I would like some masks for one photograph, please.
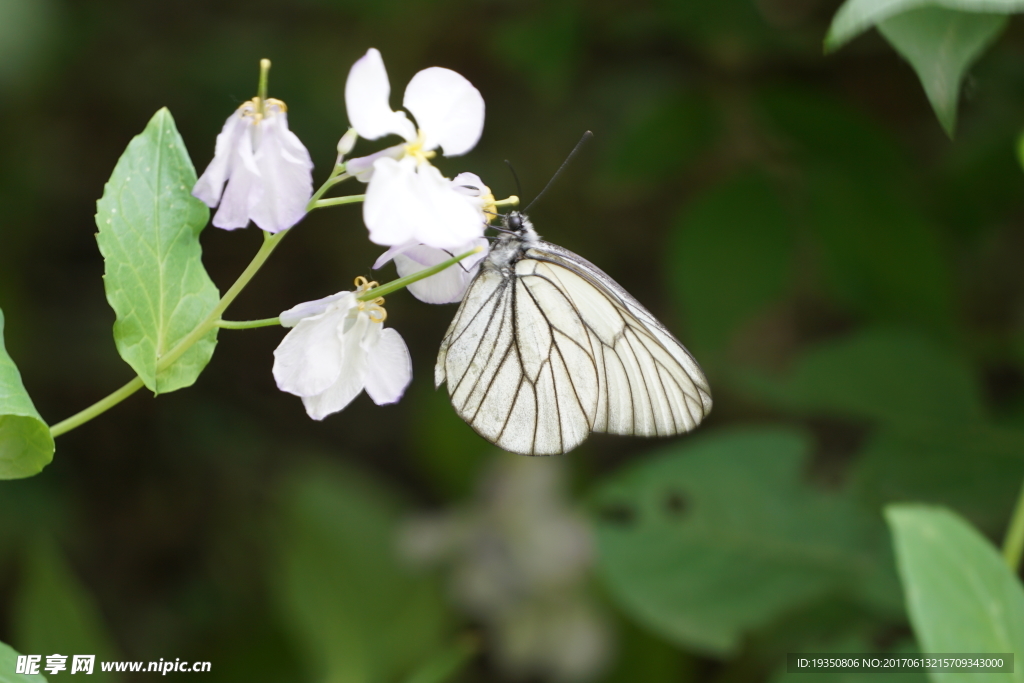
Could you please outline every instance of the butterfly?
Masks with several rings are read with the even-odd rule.
[[[504,450],[526,455],[550,455],[568,452],[583,442],[591,432],[645,436],[669,436],[695,429],[711,410],[712,402],[708,381],[692,355],[651,313],[603,271],[571,251],[541,240],[527,216],[518,211],[503,216],[503,227],[467,291],[441,345],[435,369],[435,386],[446,383],[454,409],[476,432]]]

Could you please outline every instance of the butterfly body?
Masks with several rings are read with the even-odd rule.
[[[505,450],[528,455],[548,455],[570,451],[594,432],[649,436],[667,436],[688,431],[698,425],[711,409],[710,388],[696,361],[659,321],[603,271],[573,252],[540,239],[526,215],[514,211],[504,218],[505,227],[470,285],[442,343],[435,369],[435,385],[446,383],[455,410],[479,434]]]

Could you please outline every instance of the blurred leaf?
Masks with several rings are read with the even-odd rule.
[[[433,656],[422,666],[406,679],[405,683],[444,683],[454,677],[478,654],[480,647],[479,639],[475,636],[469,635],[461,638],[455,643]]]
[[[693,345],[698,352],[722,351],[739,325],[781,296],[789,285],[793,256],[793,239],[792,222],[767,179],[760,174],[746,174],[716,188],[691,203],[677,221],[674,239],[669,248],[667,265],[670,281],[686,315]]]
[[[9,646],[0,641],[0,683],[46,683],[46,678],[41,674],[28,675],[15,673],[17,669],[17,660],[19,653]],[[41,663],[45,663],[45,659],[43,659]]]
[[[912,322],[947,335],[953,326],[953,277],[936,229],[914,200],[917,182],[907,163],[902,143],[861,115],[833,101],[798,91],[775,89],[761,96],[761,103],[772,124],[784,135],[802,172],[810,201],[811,226],[820,246],[826,281],[838,299],[868,319],[905,323]]]
[[[816,232],[824,248],[829,280],[837,295],[866,316],[880,320],[917,322],[927,328],[945,331],[952,326],[952,281],[947,260],[940,246],[935,229],[920,212],[896,194],[878,193],[872,183],[864,183],[828,168],[811,169],[809,179]]]
[[[810,444],[804,434],[793,430],[762,428],[703,436],[614,476],[596,495],[599,572],[612,596],[625,612],[668,639],[684,646],[722,655],[736,649],[744,632],[766,624],[783,613],[841,587],[859,592],[867,582],[882,580],[873,551],[871,521],[843,498],[820,495],[799,482]]]
[[[169,111],[164,107],[153,116],[143,133],[134,138],[120,158],[97,204],[98,245],[105,261],[104,282],[108,301],[118,316],[113,329],[118,352],[154,393],[166,393],[192,384],[211,358],[216,344],[216,328],[186,351],[173,365],[158,372],[158,363],[216,307],[220,294],[202,265],[199,236],[208,221],[209,211],[205,204],[190,195],[197,175]]]
[[[0,0],[0,90],[22,87],[30,80],[54,43],[60,8],[51,0]]]
[[[393,494],[354,470],[324,464],[294,473],[282,492],[282,513],[276,547],[282,574],[277,588],[297,644],[304,648],[317,678],[332,683],[373,683],[391,681],[424,660],[439,647],[446,630],[447,616],[434,582],[406,571],[396,556],[396,526],[401,508]]]
[[[707,97],[702,93],[686,91],[662,95],[643,105],[611,133],[618,137],[612,141],[605,163],[609,181],[630,184],[653,190],[666,183],[670,182],[684,171],[687,164],[701,152],[715,142],[718,134],[719,122]]]
[[[923,7],[893,16],[878,24],[878,29],[890,43],[915,69],[939,121],[950,137],[954,134],[960,89],[965,72],[1004,28],[1007,22],[1006,15],[962,12],[940,7]]]
[[[1022,131],[1017,135],[1016,149],[1016,153],[1017,159],[1023,169],[1024,167],[1024,131]]]
[[[957,515],[943,508],[918,505],[891,505],[884,511],[892,532],[899,573],[904,587],[910,619],[923,652],[1024,653],[1024,588],[992,544]],[[944,674],[933,676],[933,680],[956,681],[988,680],[988,674]],[[1019,681],[1024,680],[1024,672],[1018,665],[1011,679]]]
[[[977,380],[966,363],[955,355],[925,338],[911,333],[883,328],[866,330],[835,341],[826,342],[806,352],[786,378],[779,381],[749,375],[748,386],[786,408],[807,413],[859,417],[900,425],[978,424],[985,418],[985,412]]]
[[[819,91],[793,87],[772,87],[763,89],[759,94],[759,104],[771,127],[781,134],[791,151],[802,164],[822,164],[841,169],[865,183],[871,184],[872,189],[880,194],[892,193],[902,187],[896,183],[911,171],[901,142],[887,129],[871,118],[846,103],[823,94]]]
[[[91,679],[100,683],[121,680],[117,673],[100,671],[99,660],[120,660],[116,647],[95,599],[77,578],[53,541],[45,535],[38,535],[27,549],[21,572],[21,583],[15,597],[12,622],[14,641],[22,652],[38,653],[44,655],[58,653],[68,656],[66,671],[49,676],[50,680],[71,677],[71,656],[77,654],[95,654],[97,659]]]
[[[599,679],[601,683],[632,683],[639,681],[646,683],[676,683],[693,680],[694,676],[693,659],[678,648],[650,632],[635,625],[631,622],[623,620],[617,629],[618,634],[617,653],[615,664],[607,675]]]
[[[778,32],[773,30],[764,20],[758,6],[746,0],[658,0],[657,4],[668,26],[674,28],[690,43],[709,52],[721,60],[730,62],[746,57],[750,49],[778,38]]]
[[[409,433],[410,448],[420,468],[429,479],[437,492],[452,500],[461,499],[469,495],[480,471],[481,464],[494,449],[492,445],[474,432],[453,410],[446,390],[438,391],[433,386],[432,378],[423,378],[427,381],[414,380],[411,399],[417,407],[413,415]]]
[[[571,2],[558,2],[539,5],[542,9],[530,15],[507,20],[494,25],[493,39],[489,42],[497,57],[509,67],[518,71],[529,85],[541,94],[550,97],[563,96],[581,58],[582,46],[581,11]]]
[[[52,459],[55,447],[49,428],[39,415],[23,385],[19,371],[4,347],[4,315],[0,310],[0,479],[13,479],[31,476],[41,471]]]
[[[965,12],[1009,14],[1024,11],[1024,0],[847,0],[835,14],[825,41],[826,49],[830,51],[838,48],[872,26],[900,14],[925,7],[938,7]]]
[[[954,420],[953,427],[908,431],[885,429],[872,436],[859,455],[851,470],[852,488],[869,507],[876,508],[891,502],[910,500],[945,504],[956,509],[986,530],[1001,531],[1011,510],[1024,470],[1024,433],[984,426],[963,428]]]

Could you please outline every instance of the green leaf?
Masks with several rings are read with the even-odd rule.
[[[952,276],[948,256],[935,227],[913,197],[919,195],[918,182],[907,161],[903,143],[865,117],[852,114],[848,107],[817,95],[787,88],[767,90],[760,100],[773,128],[777,128],[801,169],[801,180],[810,197],[810,224],[822,262],[820,268],[831,293],[865,319],[918,326],[948,335],[955,325]]]
[[[17,658],[19,653],[9,646],[0,641],[0,683],[46,683],[46,678],[41,674],[28,675],[15,673],[17,668]],[[40,662],[45,663],[45,658]]]
[[[628,614],[667,639],[691,648],[721,655],[736,650],[743,634],[827,593],[844,588],[860,596],[867,585],[886,581],[873,548],[871,521],[841,497],[821,495],[799,483],[809,448],[809,439],[795,430],[762,428],[716,434],[692,440],[613,477],[596,493],[598,570],[613,599]]]
[[[50,676],[50,680],[71,677],[71,654],[95,654],[97,658],[91,680],[101,683],[121,680],[117,673],[100,671],[99,660],[119,660],[115,645],[94,598],[76,577],[54,543],[47,536],[38,536],[27,550],[22,567],[21,583],[15,596],[12,626],[14,641],[22,651],[46,655],[57,653],[68,656],[67,670]]]
[[[475,635],[470,635],[460,639],[456,642],[433,656],[410,676],[405,679],[405,683],[444,683],[453,679],[479,651],[480,645]]]
[[[781,406],[800,412],[872,419],[895,425],[939,428],[945,425],[979,424],[985,419],[985,412],[977,379],[963,360],[924,337],[903,331],[886,329],[870,329],[839,340],[821,344],[803,355],[787,378],[777,381],[749,376],[748,386]]]
[[[372,683],[390,681],[408,672],[438,650],[445,636],[447,615],[435,583],[406,569],[396,556],[396,534],[401,507],[392,493],[355,470],[324,465],[305,468],[293,475],[283,491],[281,523],[275,541],[281,574],[277,582],[283,607],[296,643],[304,648],[315,678],[334,683]]]
[[[912,430],[885,428],[872,435],[857,457],[850,473],[851,489],[870,509],[878,509],[887,503],[911,500],[929,503],[941,503],[954,508],[983,529],[993,533],[1002,531],[1011,512],[1020,484],[1021,473],[1024,469],[1024,432],[981,425],[967,427],[953,420],[953,427]]]
[[[49,428],[36,410],[22,383],[20,374],[13,361],[7,353],[3,342],[4,322],[4,313],[0,310],[0,479],[15,479],[35,475],[51,462],[55,447]]]
[[[879,23],[878,29],[890,43],[915,69],[939,121],[950,137],[954,134],[960,89],[966,71],[1005,27],[1008,20],[1004,14],[986,14],[957,11],[940,7],[924,7],[896,15]]]
[[[965,12],[1007,14],[1024,11],[1024,0],[847,0],[837,12],[834,17],[825,41],[826,49],[830,51],[837,49],[850,40],[871,27],[899,14],[924,7],[938,7]]]
[[[698,353],[722,351],[739,326],[783,294],[789,284],[793,255],[792,219],[788,216],[772,186],[764,176],[752,173],[732,180],[691,203],[677,221],[674,239],[669,249],[666,265],[671,284],[686,316],[693,346]]]
[[[1009,569],[996,548],[961,518],[947,509],[920,505],[893,505],[886,508],[885,514],[892,532],[899,574],[904,587],[908,612],[915,634],[923,652],[1024,653],[1024,591],[1018,578]],[[931,676],[933,681],[991,681],[991,674],[948,673]],[[1018,663],[1011,680],[1024,681],[1024,669]]]
[[[108,301],[115,312],[114,337],[119,353],[153,393],[166,393],[192,384],[211,358],[216,344],[216,328],[196,343],[168,368],[159,369],[159,360],[206,318],[219,301],[219,292],[202,266],[199,236],[210,216],[206,205],[190,195],[196,179],[195,170],[169,112],[165,107],[155,114],[142,134],[135,137],[122,155],[97,204],[98,245],[105,260],[104,282]]]

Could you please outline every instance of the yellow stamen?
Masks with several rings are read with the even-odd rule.
[[[279,107],[282,113],[287,112],[287,107],[284,102],[275,98],[270,98],[266,99],[261,109],[261,102],[259,97],[255,97],[241,104],[239,108],[243,117],[251,118],[253,124],[258,124],[265,116],[266,106],[275,106]]]
[[[405,147],[406,154],[414,158],[419,165],[425,163],[436,156],[436,151],[425,151],[423,147],[425,143],[425,137],[422,131],[418,129],[416,141],[407,144]]]
[[[357,299],[357,306],[358,310],[365,312],[372,322],[382,323],[386,320],[387,314],[386,310],[383,308],[385,300],[382,296],[369,301],[362,301]],[[357,297],[380,285],[375,281],[368,281],[364,276],[359,276],[353,281],[357,288],[354,293]]]

